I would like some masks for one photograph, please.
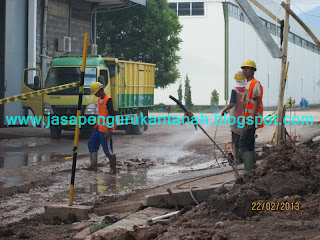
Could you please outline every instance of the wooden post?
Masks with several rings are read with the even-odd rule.
[[[281,141],[285,139],[285,134],[283,121],[284,113],[284,107],[283,105],[285,86],[286,64],[287,60],[288,39],[289,29],[289,12],[287,11],[286,10],[284,23],[283,44],[283,53],[281,67],[280,85],[279,89],[278,102],[278,124],[276,127],[276,132],[275,145],[279,145]],[[290,8],[290,0],[286,0],[286,5],[287,3],[288,8]]]
[[[320,42],[317,38],[313,33],[301,19],[291,10],[289,6],[288,6],[284,3],[282,1],[281,6],[284,8],[304,29],[314,41],[317,45],[319,48],[320,46]]]

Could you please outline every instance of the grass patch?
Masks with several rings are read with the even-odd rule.
[[[320,108],[320,104],[311,104],[310,103],[309,108]]]
[[[108,226],[105,222],[99,222],[101,223],[97,223],[90,227],[90,234],[91,234]]]

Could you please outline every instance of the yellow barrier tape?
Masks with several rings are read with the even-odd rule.
[[[23,94],[10,97],[6,98],[0,99],[0,105],[2,104],[20,100],[24,100],[31,97],[38,96],[44,93],[49,93],[59,91],[66,89],[75,87],[79,85],[79,82],[73,82],[73,83],[62,85],[50,88],[39,90]]]

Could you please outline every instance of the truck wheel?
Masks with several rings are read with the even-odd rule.
[[[134,133],[132,131],[133,127],[132,125],[126,125],[125,127],[125,131],[127,135],[130,135]]]
[[[52,138],[55,139],[59,139],[61,136],[61,131],[62,131],[60,126],[50,126],[50,133]]]
[[[148,121],[148,110],[147,110],[143,112],[145,117],[146,115],[147,117],[147,123]],[[144,124],[144,131],[147,131],[148,127],[148,124]]]
[[[144,126],[145,125],[141,124],[141,120],[139,118],[138,125],[134,125],[126,126],[130,129],[129,130],[130,133],[128,134],[138,135],[142,135],[142,134],[144,130]],[[134,113],[140,118],[142,112],[140,110],[136,110]]]

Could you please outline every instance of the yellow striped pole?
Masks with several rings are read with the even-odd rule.
[[[44,93],[48,93],[60,91],[68,88],[72,88],[78,86],[79,84],[79,82],[73,82],[73,83],[62,85],[50,88],[40,90],[26,93],[19,95],[14,96],[1,99],[0,100],[0,105],[2,104],[20,100],[24,100],[28,98],[30,98],[41,95]]]
[[[78,148],[79,136],[79,118],[81,114],[82,99],[83,95],[84,85],[85,70],[86,64],[87,51],[88,43],[88,33],[85,33],[83,49],[82,61],[81,76],[80,84],[79,89],[78,108],[77,109],[77,122],[74,139],[73,157],[72,170],[71,181],[70,185],[69,198],[69,206],[73,206],[73,198],[74,186],[75,178],[76,164]]]

